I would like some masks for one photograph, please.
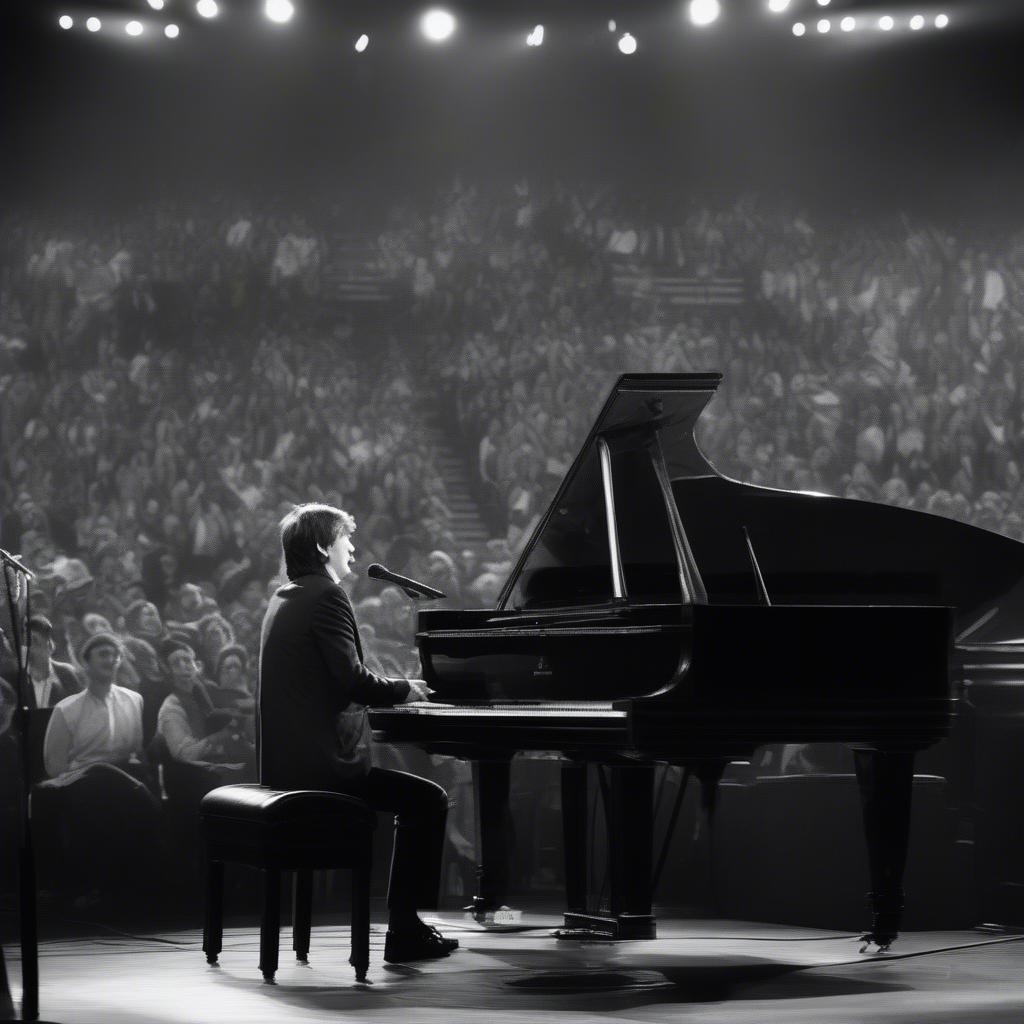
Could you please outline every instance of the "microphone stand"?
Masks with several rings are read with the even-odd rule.
[[[18,855],[19,873],[19,926],[22,961],[22,984],[21,1021],[39,1021],[38,936],[36,874],[30,808],[31,770],[31,753],[29,740],[28,671],[31,637],[27,624],[31,616],[30,582],[34,575],[24,564],[0,548],[0,561],[3,565],[6,594],[11,621],[12,639],[18,666],[16,690],[17,702],[16,716],[22,772],[21,801],[21,824]],[[16,607],[21,579],[24,579],[26,638],[24,646]],[[2,961],[0,959],[0,1013],[5,1001],[13,1013],[13,1007]],[[16,574],[12,583],[11,572]]]

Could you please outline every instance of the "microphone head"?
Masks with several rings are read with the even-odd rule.
[[[367,571],[368,578],[381,579],[385,578],[387,571],[385,567],[379,563],[374,563],[368,566]]]

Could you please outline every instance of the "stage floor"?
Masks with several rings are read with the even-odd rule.
[[[43,942],[41,949],[41,1018],[71,1024],[157,1024],[161,1022],[265,1024],[318,1021],[501,1022],[535,1021],[539,1014],[562,1013],[576,1024],[601,1021],[660,1022],[680,1019],[733,1024],[761,1024],[765,1021],[850,1022],[1021,1022],[1024,1018],[1024,936],[995,936],[973,931],[906,933],[887,956],[860,955],[858,938],[851,934],[745,922],[660,919],[658,940],[609,943],[555,940],[549,933],[561,920],[554,915],[524,915],[523,930],[485,931],[454,913],[430,918],[461,941],[461,948],[448,959],[401,968],[383,964],[384,927],[373,925],[369,985],[358,985],[348,964],[348,928],[314,925],[309,967],[294,962],[289,929],[281,929],[281,964],[275,985],[264,984],[258,970],[258,931],[254,927],[227,929],[219,968],[206,965],[198,930],[131,935],[111,929],[95,937]],[[19,997],[20,965],[15,948],[5,947],[12,985]]]

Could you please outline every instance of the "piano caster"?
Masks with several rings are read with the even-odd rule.
[[[902,893],[898,897],[884,896],[869,892],[868,897],[872,904],[873,913],[871,929],[861,936],[861,953],[869,952],[884,953],[889,951],[892,944],[898,937],[903,908]],[[874,951],[869,950],[872,945],[878,948]]]
[[[479,896],[475,896],[470,903],[462,908],[463,912],[466,916],[471,918],[479,924],[484,924],[486,921],[486,916],[489,912],[493,914],[497,907],[493,901],[485,899]]]
[[[881,940],[872,932],[864,933],[860,938],[862,944],[859,950],[861,954],[868,953],[872,955],[884,954],[890,951],[891,943],[894,939]],[[877,947],[873,951],[870,947],[873,945]]]
[[[465,915],[473,920],[479,925],[497,928],[520,925],[522,917],[522,910],[510,908],[506,905],[496,906],[481,900],[463,908]]]

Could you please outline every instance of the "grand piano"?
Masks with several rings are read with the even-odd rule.
[[[516,752],[553,751],[562,759],[562,803],[566,868],[566,928],[625,938],[655,937],[656,923],[651,907],[654,766],[682,765],[700,781],[704,814],[712,818],[718,781],[729,761],[748,759],[761,744],[836,741],[853,747],[869,855],[872,920],[864,938],[886,949],[899,933],[915,754],[950,733],[963,649],[973,662],[999,663],[1000,651],[1024,633],[1018,613],[1024,606],[1024,544],[937,516],[854,500],[747,485],[721,476],[701,453],[694,437],[696,422],[720,383],[721,374],[628,374],[619,378],[547,511],[526,544],[493,609],[422,609],[416,638],[433,702],[369,711],[375,738],[469,759],[474,765],[480,830],[478,912],[506,902],[509,877],[509,769]],[[609,839],[610,907],[587,906],[587,764],[602,764]]]

